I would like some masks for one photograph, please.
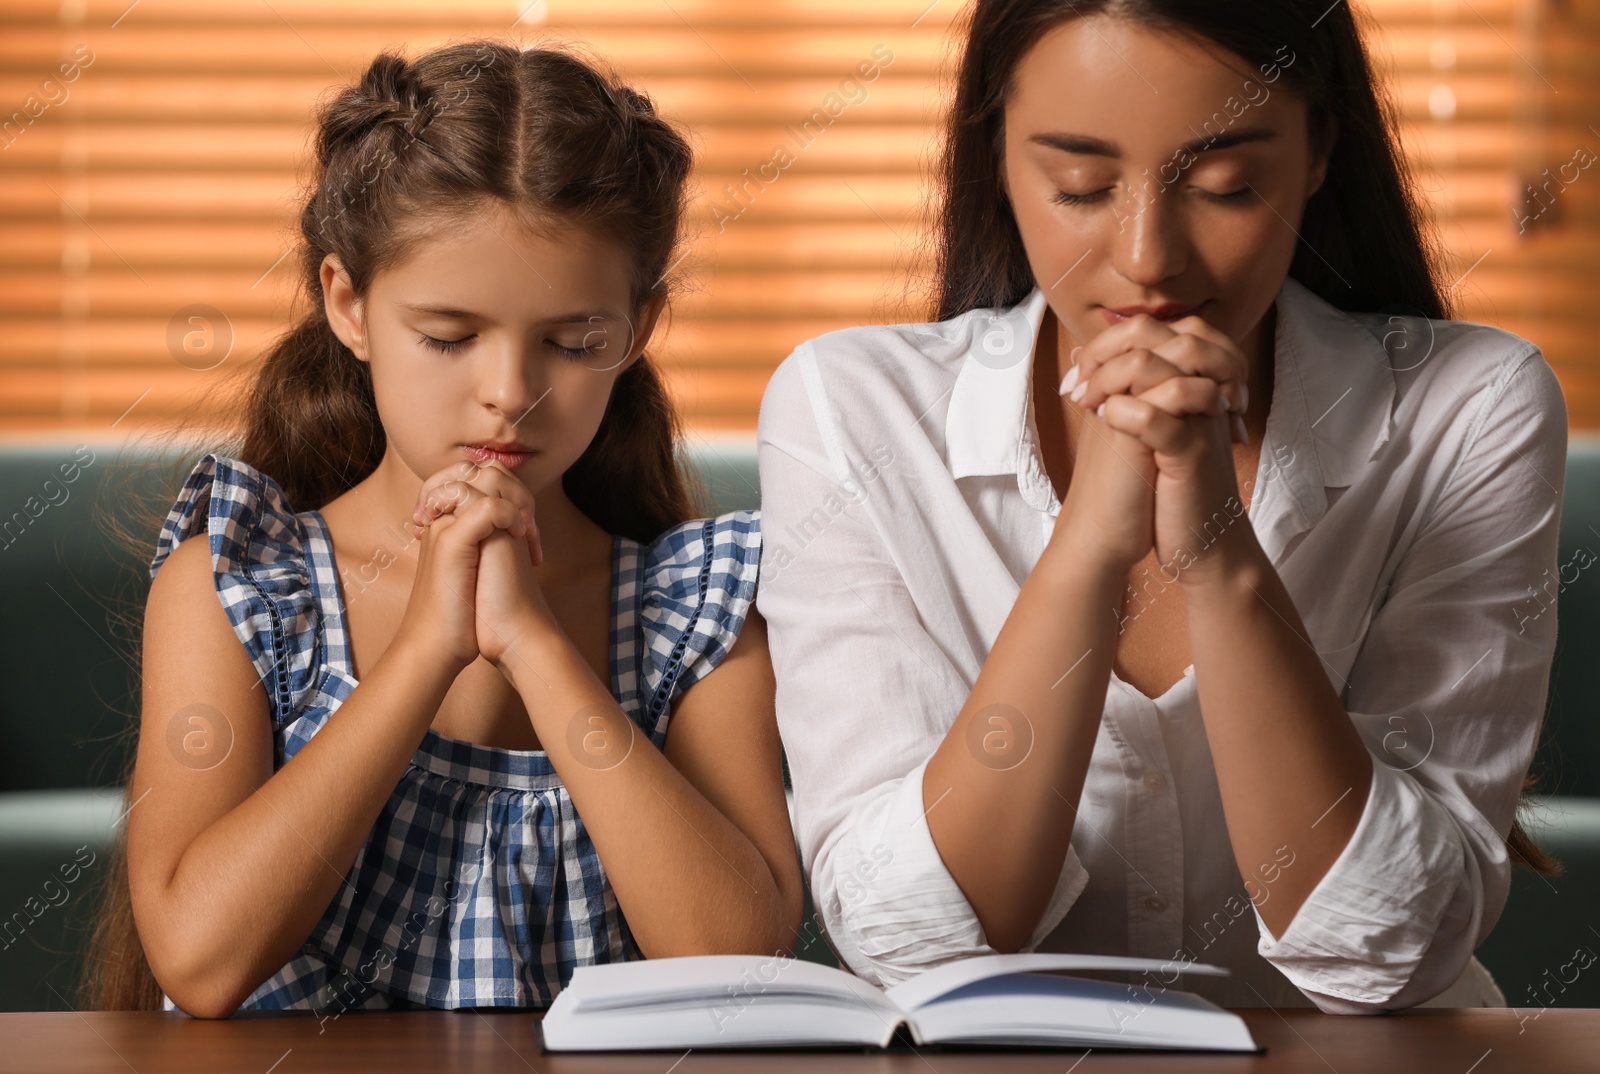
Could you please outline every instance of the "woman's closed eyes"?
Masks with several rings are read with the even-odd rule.
[[[1257,195],[1253,187],[1248,185],[1235,191],[1211,191],[1196,187],[1190,188],[1197,194],[1209,200],[1224,204],[1239,204],[1255,199]],[[1058,204],[1075,206],[1092,204],[1102,200],[1110,193],[1113,188],[1108,187],[1083,194],[1078,194],[1062,190],[1058,190],[1051,200]]]

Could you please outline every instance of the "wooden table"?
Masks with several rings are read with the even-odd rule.
[[[307,1013],[242,1013],[223,1021],[199,1021],[178,1013],[0,1013],[0,1071],[55,1072],[283,1074],[317,1071],[427,1071],[535,1071],[539,1074],[615,1071],[630,1074],[767,1071],[858,1071],[938,1073],[1013,1071],[1085,1074],[1155,1071],[1344,1074],[1396,1071],[1406,1074],[1557,1074],[1600,1071],[1600,1010],[1429,1009],[1376,1017],[1334,1017],[1310,1011],[1240,1011],[1267,1054],[1258,1056],[1103,1052],[979,1053],[925,1049],[880,1053],[615,1053],[600,1055],[552,1055],[539,1052],[531,1014],[430,1011],[355,1012],[322,1023]]]

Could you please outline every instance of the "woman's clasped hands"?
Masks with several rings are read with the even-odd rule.
[[[1183,581],[1207,581],[1225,572],[1224,557],[1239,535],[1232,524],[1244,515],[1231,444],[1249,442],[1243,416],[1248,404],[1248,361],[1229,336],[1194,314],[1168,323],[1141,313],[1109,327],[1072,353],[1076,362],[1063,381],[1060,391],[1082,410],[1086,429],[1114,450],[1096,450],[1090,436],[1080,437],[1072,484],[1077,486],[1085,454],[1114,469],[1113,454],[1121,457],[1122,472],[1116,479],[1104,474],[1101,485],[1113,480],[1129,490],[1119,501],[1103,508],[1100,496],[1081,497],[1072,509],[1120,511],[1125,522],[1096,528],[1117,530],[1125,566],[1130,568],[1154,546],[1159,562]],[[1136,508],[1137,480],[1150,486]]]
[[[462,669],[481,655],[499,668],[516,640],[532,629],[555,622],[533,568],[543,561],[533,495],[502,463],[462,461],[429,476],[420,489],[411,521],[412,531],[421,541],[416,576],[403,627],[422,629],[445,646],[448,656]]]

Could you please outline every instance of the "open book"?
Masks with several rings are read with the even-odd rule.
[[[1170,987],[1180,972],[1222,976],[1229,971],[1204,964],[1107,956],[1030,953],[982,956],[947,963],[884,992],[844,971],[782,956],[692,956],[579,967],[542,1019],[543,1048],[548,1051],[603,1051],[730,1048],[887,1047],[901,1028],[913,1044],[1260,1051],[1241,1018],[1202,998]],[[1056,975],[1071,972],[1125,971],[1136,975],[1132,984]]]

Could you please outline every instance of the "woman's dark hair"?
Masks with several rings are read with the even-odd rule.
[[[978,308],[1013,306],[1035,287],[1013,212],[1001,186],[999,162],[1004,133],[1004,111],[1019,63],[1046,32],[1071,19],[1103,13],[1217,45],[1243,60],[1251,73],[1278,67],[1282,83],[1306,103],[1312,138],[1321,137],[1331,119],[1337,123],[1337,140],[1322,187],[1307,202],[1290,275],[1338,309],[1372,312],[1395,306],[1426,317],[1448,317],[1448,302],[1436,279],[1440,251],[1400,154],[1392,105],[1381,96],[1349,3],[1329,6],[1326,0],[977,0],[970,13],[939,165],[940,208],[935,245],[938,321]]]
[[[1020,62],[1046,32],[1076,17],[1111,15],[1219,46],[1246,62],[1250,71],[1280,70],[1283,83],[1306,103],[1311,137],[1317,141],[1336,122],[1336,138],[1323,185],[1307,202],[1289,275],[1336,308],[1364,313],[1395,308],[1435,319],[1450,316],[1448,296],[1438,285],[1440,249],[1400,151],[1394,106],[1380,93],[1351,5],[1320,0],[976,0],[967,18],[939,165],[934,250],[937,321],[980,308],[1013,306],[1037,286],[1000,175],[1005,110]],[[1561,868],[1514,820],[1507,842],[1512,861],[1556,876]],[[1531,775],[1524,783],[1525,793],[1537,784]]]
[[[657,113],[650,99],[593,62],[565,51],[482,40],[447,45],[412,60],[386,53],[375,58],[357,84],[342,88],[319,109],[312,180],[299,217],[300,282],[306,309],[267,354],[246,390],[238,448],[229,453],[277,481],[296,512],[320,508],[374,472],[388,443],[376,407],[369,367],[339,341],[325,317],[320,269],[326,255],[337,255],[357,295],[366,295],[376,275],[405,259],[428,239],[429,227],[461,214],[502,207],[530,226],[571,225],[610,242],[630,258],[634,314],[664,294],[681,236],[692,151],[684,137]],[[618,376],[594,440],[562,477],[562,488],[575,506],[606,531],[648,543],[671,525],[696,517],[699,486],[681,470],[682,427],[656,369],[643,355]],[[128,886],[125,833],[119,835],[111,855],[80,991],[82,1005],[98,1009],[158,1009],[161,995],[137,936]],[[170,497],[155,518],[113,525],[117,539],[134,544],[147,562]]]

